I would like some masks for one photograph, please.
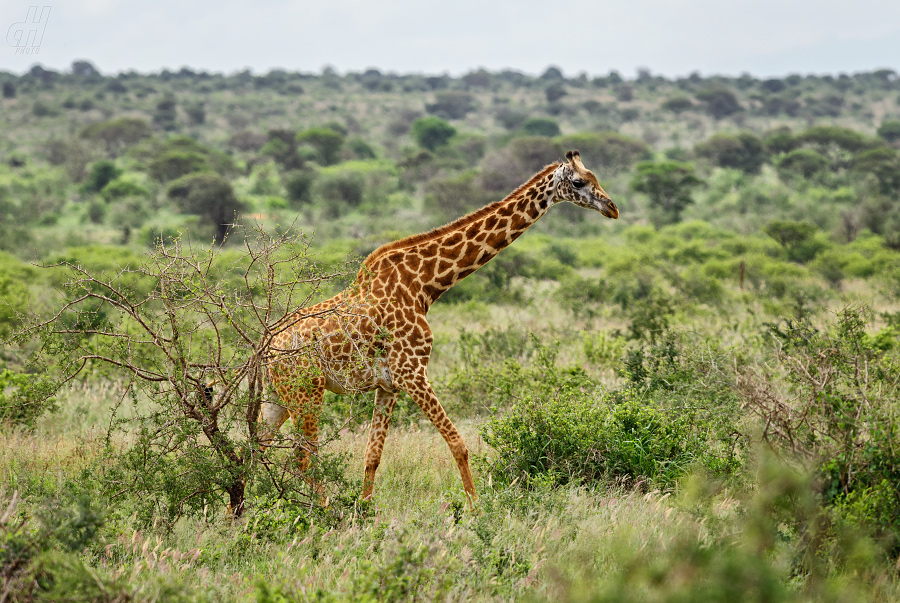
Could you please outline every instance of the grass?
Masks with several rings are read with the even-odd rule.
[[[448,449],[433,427],[422,421],[397,426],[389,433],[371,507],[360,507],[333,526],[320,522],[291,532],[290,520],[266,527],[276,510],[251,506],[245,518],[233,525],[211,515],[200,521],[183,519],[170,531],[137,528],[124,500],[102,510],[107,520],[97,542],[81,553],[89,568],[129,591],[135,600],[256,601],[408,600],[503,601],[518,599],[565,601],[602,600],[726,600],[739,587],[743,600],[817,600],[828,588],[842,594],[840,600],[891,600],[900,593],[891,574],[873,583],[848,574],[839,580],[802,576],[806,590],[791,589],[791,539],[765,549],[757,543],[759,498],[776,487],[761,480],[757,493],[731,491],[694,477],[673,493],[645,492],[608,482],[588,488],[576,485],[555,487],[537,482],[529,489],[501,486],[477,471],[478,459],[490,454],[477,434],[477,421],[465,420],[459,423],[475,460],[476,481],[481,497],[476,514],[467,512],[458,473]],[[0,430],[0,478],[7,498],[13,489],[25,495],[25,506],[45,496],[59,496],[69,480],[85,479],[81,472],[103,448],[102,426],[117,398],[117,387],[109,384],[75,388],[62,402],[60,412],[44,417],[34,433]],[[350,473],[361,473],[367,426],[344,430],[330,448],[351,454]]]

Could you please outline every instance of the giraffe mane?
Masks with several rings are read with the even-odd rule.
[[[374,250],[363,262],[364,266],[369,267],[371,262],[388,252],[412,246],[438,237],[453,231],[464,228],[473,222],[490,214],[496,206],[507,200],[518,196],[561,165],[560,163],[553,163],[546,166],[501,200],[489,204],[444,225],[423,233],[411,235],[383,245]]]

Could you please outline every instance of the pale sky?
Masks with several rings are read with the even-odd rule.
[[[583,71],[596,76],[614,69],[631,78],[640,66],[670,77],[691,73],[738,75],[746,71],[760,77],[802,73],[831,74],[889,68],[900,71],[900,0],[611,0],[605,1],[453,0],[430,4],[414,0],[338,0],[245,2],[234,0],[160,0],[153,2],[114,0],[44,0],[50,8],[38,54],[17,54],[23,21],[36,0],[4,0],[0,5],[0,70],[22,73],[36,63],[58,70],[67,70],[74,59],[87,59],[107,75],[133,69],[143,73],[185,67],[228,74],[246,68],[262,74],[273,68],[314,72],[329,64],[341,72],[378,68],[399,73],[448,73],[458,76],[480,66],[492,70],[510,68],[537,75],[552,64],[571,77]]]

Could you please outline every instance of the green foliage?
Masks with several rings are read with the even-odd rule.
[[[36,420],[43,414],[57,409],[56,401],[50,396],[54,389],[53,381],[48,375],[19,373],[4,369],[0,373],[0,423],[33,427]]]
[[[445,146],[456,135],[457,130],[443,119],[433,116],[417,119],[412,126],[412,135],[420,146],[428,150],[433,151],[440,147]]]
[[[827,154],[833,152],[835,148],[852,153],[858,152],[869,147],[870,143],[864,135],[851,129],[838,126],[815,126],[797,135],[797,140],[801,142],[812,146],[822,153]]]
[[[285,169],[294,170],[302,169],[306,159],[299,154],[296,139],[297,134],[295,132],[286,130],[274,130],[269,132],[269,140],[262,147],[259,151],[260,155],[270,157]]]
[[[749,174],[758,174],[766,158],[765,150],[762,142],[752,134],[744,132],[736,135],[716,134],[704,142],[695,146],[694,151],[697,156],[709,159],[715,166],[739,169]]]
[[[89,175],[82,187],[82,190],[87,193],[98,193],[111,182],[119,177],[123,172],[111,161],[103,160],[93,164]]]
[[[674,113],[679,114],[695,107],[689,97],[683,95],[679,95],[668,98],[663,102],[662,107],[663,108]]]
[[[696,94],[696,98],[703,104],[706,111],[716,119],[720,119],[729,116],[742,110],[743,108],[734,93],[730,90],[726,88],[716,87],[712,87],[701,90]]]
[[[434,103],[426,104],[426,111],[431,114],[446,119],[462,119],[469,113],[477,109],[473,95],[467,92],[466,91],[444,91],[436,93]]]
[[[583,161],[587,166],[591,166],[602,178],[607,174],[613,174],[628,170],[638,161],[650,159],[652,155],[650,148],[642,141],[614,132],[601,132],[597,133],[582,133],[562,136],[556,140],[561,157],[568,150],[579,150]]]
[[[785,250],[790,260],[802,263],[806,263],[812,260],[824,247],[823,242],[814,236],[817,231],[815,226],[806,222],[798,222],[787,220],[777,220],[768,223],[763,230],[769,236],[778,242]]]
[[[104,186],[100,192],[105,201],[111,202],[131,197],[147,198],[149,195],[149,191],[139,183],[132,179],[128,178],[117,177]]]
[[[779,159],[777,163],[779,175],[784,179],[789,181],[798,177],[809,179],[823,172],[829,168],[829,162],[827,158],[817,151],[810,149],[796,149],[789,152]]]
[[[633,190],[647,194],[656,213],[654,221],[657,226],[680,222],[681,212],[689,205],[693,203],[691,193],[693,189],[702,184],[701,180],[694,175],[694,168],[689,164],[671,161],[663,162],[643,162],[636,165],[636,173],[630,185]]]
[[[112,157],[120,153],[125,149],[152,135],[150,125],[142,119],[129,117],[123,117],[112,120],[91,124],[82,129],[79,136],[84,139],[98,142],[103,144],[108,155]]]
[[[236,221],[236,214],[244,209],[244,204],[237,199],[229,182],[217,174],[209,173],[199,173],[183,176],[171,183],[167,190],[167,197],[176,203],[181,211],[201,216],[214,227],[216,244],[222,244],[231,226]]]
[[[770,385],[754,378],[745,390],[749,408],[766,419],[766,437],[787,450],[810,458],[821,474],[823,502],[834,508],[845,521],[871,528],[888,541],[895,552],[900,546],[900,498],[894,485],[900,473],[900,438],[893,417],[900,362],[895,354],[884,351],[865,331],[868,320],[865,309],[845,308],[827,331],[818,331],[803,321],[772,326],[772,332],[781,345],[779,359],[786,370],[792,405],[782,407],[781,396],[773,394]]]
[[[287,191],[289,200],[293,207],[308,203],[312,201],[312,189],[315,178],[314,172],[300,171],[295,171],[288,174],[284,181],[284,186]]]
[[[525,120],[521,128],[524,134],[532,136],[539,136],[551,138],[559,135],[561,131],[557,122],[553,119],[540,117],[532,117]]]
[[[150,163],[148,172],[152,178],[163,183],[169,182],[190,174],[211,170],[205,155],[195,151],[176,149],[172,149],[161,154]]]
[[[861,152],[853,158],[852,169],[857,172],[872,174],[878,182],[878,189],[881,194],[890,196],[900,192],[900,153],[891,148],[884,147]]]
[[[888,142],[893,143],[900,141],[900,120],[885,120],[877,130],[877,135]]]
[[[21,263],[12,256],[0,251],[0,339],[7,337],[21,322],[21,318],[29,311],[33,299],[27,284],[37,280],[34,269],[30,266]]]
[[[317,154],[318,162],[322,165],[332,165],[337,163],[345,139],[345,135],[330,127],[316,127],[297,133],[296,140],[300,145],[307,144],[314,148]]]
[[[482,426],[482,435],[497,456],[491,468],[493,479],[506,482],[523,477],[526,485],[543,475],[549,475],[556,483],[593,482],[604,479],[621,479],[657,488],[670,488],[692,467],[700,467],[714,475],[731,476],[741,465],[725,409],[727,403],[735,412],[734,396],[722,385],[705,392],[693,382],[704,373],[707,380],[712,376],[707,365],[678,359],[687,352],[670,341],[657,348],[637,349],[626,364],[632,388],[607,393],[575,373],[569,377],[554,366],[550,356],[539,356],[540,380],[503,412],[496,414]]]
[[[486,192],[478,186],[475,172],[471,171],[444,178],[435,178],[428,185],[426,191],[425,207],[448,220],[464,215],[493,200],[492,193]]]
[[[177,99],[173,93],[167,91],[163,96],[156,104],[153,116],[153,124],[158,127],[167,131],[171,131],[177,129]]]

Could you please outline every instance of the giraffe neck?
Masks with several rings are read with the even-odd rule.
[[[400,280],[399,286],[406,290],[421,305],[427,307],[458,282],[487,263],[520,236],[552,207],[555,190],[554,173],[558,165],[554,164],[547,167],[503,200],[488,205],[443,227],[387,245],[377,250],[366,260],[365,265],[372,275],[372,290],[377,296],[381,291],[390,296],[390,282]]]

